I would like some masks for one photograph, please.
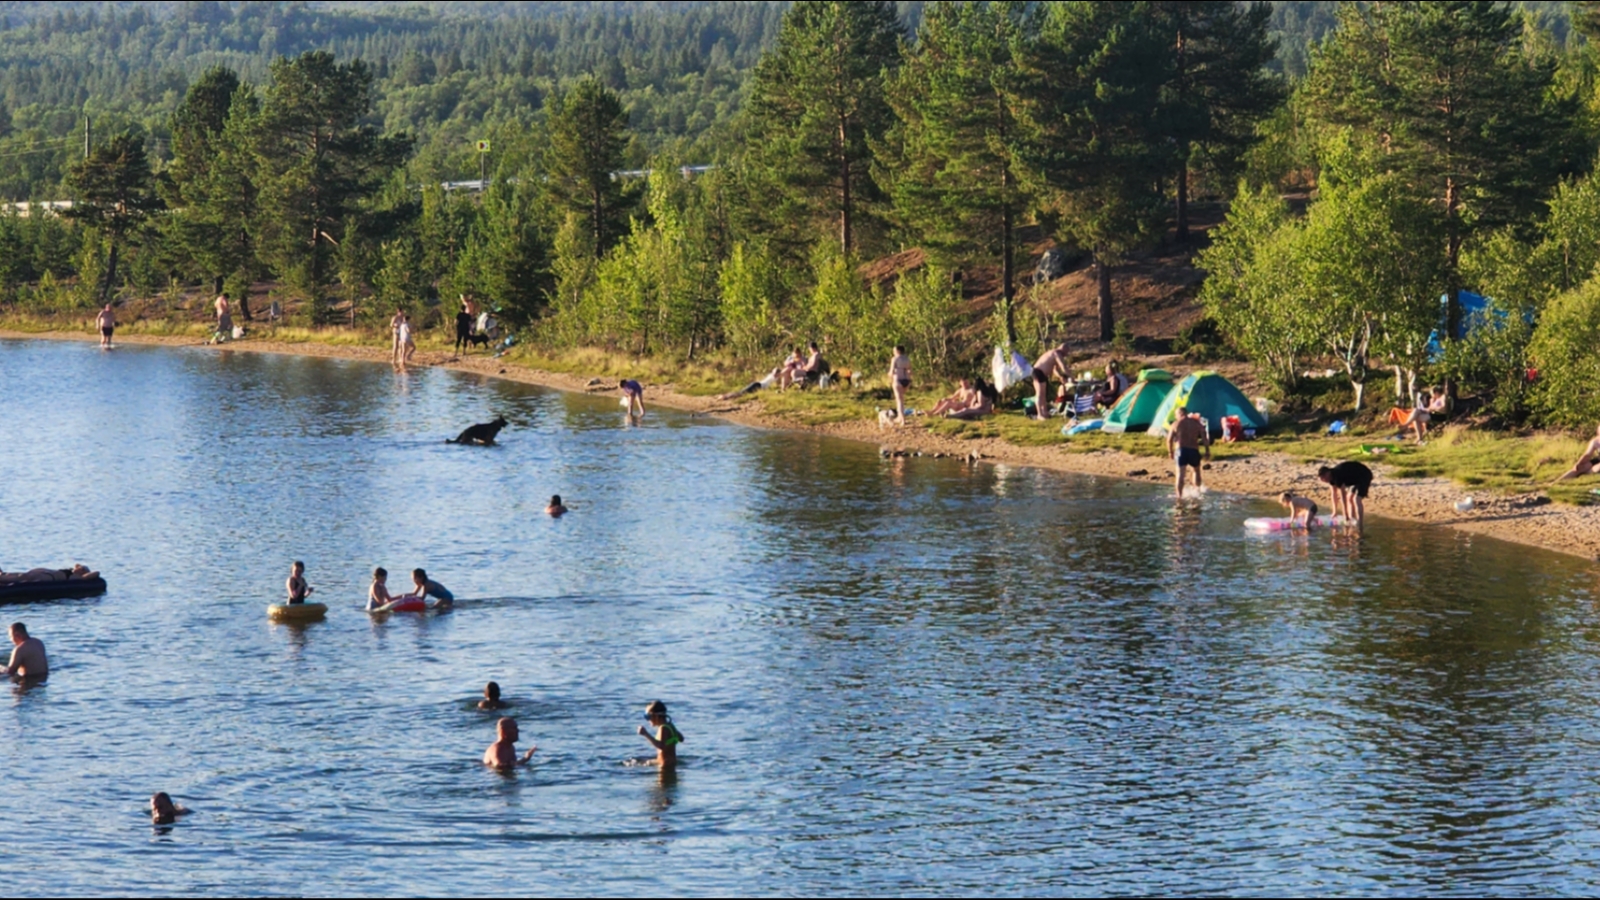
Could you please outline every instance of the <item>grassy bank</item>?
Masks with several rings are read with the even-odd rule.
[[[1393,430],[1372,425],[1332,438],[1303,422],[1288,422],[1254,442],[1214,447],[1217,461],[1240,460],[1267,451],[1309,461],[1352,459],[1387,465],[1396,479],[1444,477],[1472,491],[1509,494],[1543,493],[1554,501],[1577,506],[1600,504],[1600,478],[1551,485],[1581,452],[1586,441],[1564,434],[1494,432],[1451,425],[1437,429],[1423,447],[1393,436]],[[555,349],[534,345],[517,345],[502,356],[503,363],[585,379],[630,377],[694,397],[710,397],[742,387],[759,374],[759,366],[717,354],[691,361],[666,357],[641,358],[600,348]],[[1018,447],[1060,447],[1071,454],[1113,449],[1164,464],[1165,450],[1161,440],[1144,434],[1063,436],[1061,419],[1040,423],[1012,409],[978,422],[918,418],[914,423],[936,434],[960,440],[999,440]],[[880,374],[849,390],[764,391],[729,402],[730,409],[759,404],[764,415],[804,426],[876,421],[879,410],[893,407],[886,379]],[[313,328],[246,323],[249,339],[387,349],[389,336],[387,329],[337,327]],[[119,334],[206,340],[212,332],[207,322],[147,317],[119,326]],[[13,313],[0,315],[0,328],[24,333],[92,332],[90,315],[45,317]],[[908,406],[929,409],[954,386],[937,381],[926,388],[909,392]],[[440,332],[420,334],[419,353],[450,354],[453,344]],[[894,431],[885,431],[884,443],[894,443]]]

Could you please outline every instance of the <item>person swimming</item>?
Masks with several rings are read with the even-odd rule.
[[[497,740],[484,752],[483,763],[492,768],[502,771],[509,771],[529,763],[538,746],[532,747],[519,758],[516,752],[515,743],[519,738],[518,724],[514,718],[502,717],[497,721]]]
[[[151,797],[150,808],[152,823],[156,825],[169,825],[174,823],[178,817],[190,814],[191,810],[175,803],[166,792],[158,792]]]
[[[558,518],[568,512],[568,508],[564,505],[560,495],[553,495],[550,500],[545,509],[545,513],[552,518]]]
[[[484,699],[478,702],[477,708],[481,710],[500,710],[508,706],[501,698],[501,689],[498,683],[491,681],[486,684],[483,693]]]
[[[309,586],[304,576],[305,567],[303,562],[295,560],[292,564],[290,577],[286,580],[287,602],[290,605],[304,604],[308,596],[315,590]]]
[[[369,598],[366,610],[370,612],[381,608],[395,601],[395,597],[391,596],[386,586],[387,570],[381,567],[373,569],[373,581],[369,589]]]
[[[645,715],[651,726],[657,729],[656,735],[652,736],[644,726],[639,726],[636,733],[645,738],[659,752],[653,764],[664,770],[674,768],[676,763],[676,746],[685,742],[684,737],[672,722],[668,714],[666,704],[658,699],[646,706]]]
[[[439,583],[428,578],[427,573],[421,568],[413,569],[412,576],[414,588],[412,592],[398,599],[407,599],[426,600],[430,595],[436,599],[436,608],[447,608],[453,605],[454,598],[452,593]]]

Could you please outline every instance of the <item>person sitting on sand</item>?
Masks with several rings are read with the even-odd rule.
[[[822,357],[817,342],[809,342],[808,348],[809,352],[803,364],[802,373],[802,380],[805,385],[813,385],[819,383],[821,378],[830,371],[829,365]]]
[[[968,407],[946,413],[946,418],[968,421],[980,419],[993,414],[1000,397],[999,392],[979,376],[973,382],[973,401]]]
[[[386,586],[387,572],[383,567],[374,568],[373,581],[369,588],[369,600],[365,610],[370,612],[381,608],[394,602],[396,598],[391,596]]]
[[[1107,364],[1105,372],[1106,376],[1105,385],[1099,390],[1094,393],[1094,402],[1099,406],[1109,408],[1115,405],[1130,385],[1128,377],[1120,372],[1117,363],[1113,362]]]
[[[454,598],[452,593],[439,583],[430,579],[424,569],[417,568],[412,571],[413,588],[412,592],[397,599],[404,600],[409,599],[425,601],[430,595],[436,600],[435,608],[448,608],[452,606]]]
[[[1556,479],[1556,483],[1596,474],[1600,469],[1600,428],[1597,428],[1596,435],[1588,444],[1579,458],[1568,471]]]
[[[315,590],[309,586],[304,576],[304,562],[296,561],[292,564],[290,577],[286,580],[287,601],[289,605],[295,605],[304,604],[308,596]]]
[[[1296,524],[1308,530],[1314,525],[1318,512],[1318,507],[1316,503],[1308,498],[1295,495],[1290,492],[1283,492],[1279,498],[1280,503],[1289,509],[1291,526]]]
[[[485,752],[483,759],[484,764],[501,771],[509,771],[529,763],[537,747],[532,747],[519,758],[516,752],[515,743],[519,738],[519,732],[516,720],[509,717],[503,717],[497,721],[497,739]]]
[[[32,681],[42,680],[48,676],[49,670],[48,659],[43,641],[30,636],[24,623],[17,622],[10,625],[9,632],[14,648],[7,665],[3,670],[4,676],[17,677]]]
[[[484,698],[478,702],[477,708],[481,710],[500,710],[506,708],[508,704],[501,700],[501,689],[498,683],[491,681],[486,684],[483,692]]]
[[[545,509],[545,514],[553,518],[558,518],[564,515],[568,512],[568,508],[564,505],[560,495],[553,495],[550,500]]]
[[[651,726],[657,730],[653,737],[644,726],[637,727],[637,733],[645,738],[659,752],[653,763],[664,770],[674,768],[676,763],[676,746],[684,742],[682,734],[678,731],[668,715],[666,705],[661,701],[657,700],[652,702],[645,708],[646,717]]]
[[[804,378],[805,360],[802,355],[800,348],[796,346],[791,348],[791,352],[779,366],[779,373],[778,386],[780,391],[802,382]]]
[[[1180,406],[1175,411],[1175,420],[1168,432],[1166,440],[1166,450],[1176,465],[1176,493],[1179,500],[1183,499],[1187,469],[1193,469],[1196,489],[1203,489],[1200,444],[1204,444],[1205,459],[1209,462],[1211,453],[1211,441],[1208,428],[1198,417],[1191,417],[1185,407]]]
[[[1354,524],[1358,527],[1364,524],[1364,500],[1368,497],[1374,477],[1372,470],[1359,462],[1349,461],[1334,467],[1320,467],[1318,473],[1318,479],[1329,486],[1333,513],[1347,523]]]
[[[939,416],[946,415],[952,412],[961,411],[971,408],[979,398],[971,380],[963,377],[959,382],[959,387],[953,394],[939,401],[930,411],[930,415]]]
[[[151,820],[154,825],[169,825],[174,824],[178,817],[191,814],[191,810],[174,802],[166,792],[158,792],[152,796],[150,803]]]
[[[1035,410],[1035,417],[1044,420],[1050,418],[1050,407],[1049,387],[1052,376],[1065,384],[1070,377],[1067,366],[1066,356],[1069,346],[1064,342],[1044,353],[1034,364],[1032,376],[1036,391]]]

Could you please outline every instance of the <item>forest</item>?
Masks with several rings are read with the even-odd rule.
[[[877,2],[553,4],[409,5],[200,3],[0,5],[0,192],[12,201],[71,200],[62,213],[0,216],[0,301],[26,315],[205,288],[243,296],[263,282],[311,326],[372,324],[400,306],[439,326],[462,293],[480,296],[526,339],[552,347],[600,347],[645,357],[760,359],[815,338],[837,363],[875,368],[897,342],[937,371],[953,371],[999,343],[1034,352],[1052,332],[1024,282],[1028,241],[1045,236],[1095,272],[1100,341],[1123,342],[1113,273],[1155,244],[1190,247],[1206,277],[1197,298],[1225,353],[1249,360],[1285,393],[1315,364],[1342,371],[1358,409],[1381,379],[1402,396],[1435,381],[1478,399],[1500,422],[1572,426],[1600,417],[1600,395],[1583,388],[1600,376],[1599,185],[1590,177],[1600,138],[1596,3]],[[888,280],[863,275],[867,263],[917,247],[927,262]],[[973,322],[965,283],[981,274],[995,283],[993,313]],[[1221,226],[1193,228],[1190,210],[1200,200],[1228,209]],[[482,193],[443,185],[488,174]]]

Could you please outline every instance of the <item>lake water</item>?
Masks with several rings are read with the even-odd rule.
[[[397,375],[383,366],[282,356],[0,341],[0,567],[90,563],[111,582],[103,598],[5,608],[47,642],[55,670],[45,687],[0,693],[0,792],[7,818],[0,877],[12,894],[1250,894],[1591,894],[1600,888],[1600,643],[1593,569],[1578,561],[1441,530],[1378,521],[1363,536],[1248,537],[1240,522],[1272,507],[1219,495],[1178,509],[1158,487],[927,459],[882,461],[871,446],[741,428],[653,408],[642,427],[626,427],[615,398],[572,396],[440,370]],[[373,619],[360,608],[371,567],[425,568],[461,598],[453,614]],[[487,679],[503,684],[537,764],[509,778],[479,765],[494,719],[473,706]],[[687,739],[675,782],[626,762],[649,752],[635,731],[643,705],[664,698]],[[304,629],[266,621],[292,559],[303,559],[329,617]],[[442,439],[499,413],[512,422],[495,449],[448,447]],[[157,789],[197,810],[173,829],[152,829],[142,808]],[[575,509],[561,522],[540,513],[555,492]]]

